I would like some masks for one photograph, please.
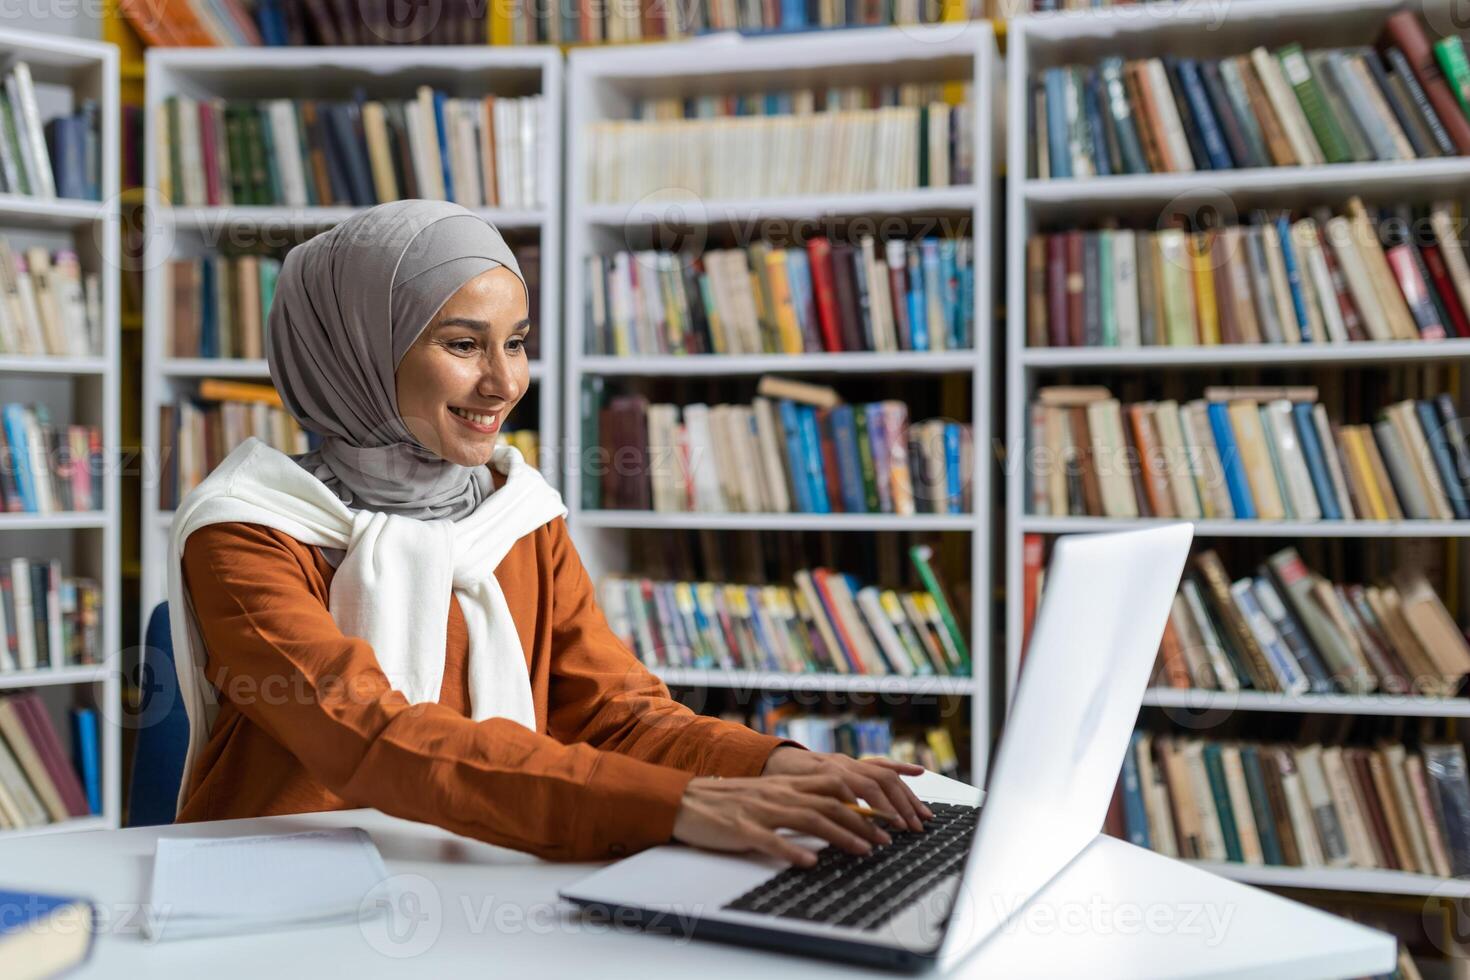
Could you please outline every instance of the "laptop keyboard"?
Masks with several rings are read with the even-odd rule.
[[[727,909],[870,930],[878,928],[947,876],[960,874],[968,854],[979,812],[977,807],[936,802],[927,804],[934,814],[922,833],[886,827],[893,841],[886,845],[875,845],[869,855],[852,854],[830,845],[819,852],[817,862],[809,868],[793,867],[778,873],[723,907]]]

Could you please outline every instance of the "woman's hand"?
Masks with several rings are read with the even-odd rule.
[[[756,850],[806,868],[816,862],[815,852],[776,832],[781,827],[821,838],[854,854],[868,854],[874,845],[891,843],[891,837],[875,823],[845,805],[855,801],[853,791],[835,774],[743,778],[696,777],[687,784],[673,830],[673,838],[684,843],[721,851]]]
[[[902,780],[899,775],[918,775],[926,771],[920,766],[879,757],[860,760],[838,753],[820,753],[787,745],[776,748],[769,756],[761,776],[819,775],[838,777],[851,793],[864,800],[871,809],[893,811],[910,830],[922,831],[923,821],[933,817],[932,811],[924,805]]]

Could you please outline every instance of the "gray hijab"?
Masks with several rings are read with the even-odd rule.
[[[464,467],[443,458],[411,435],[398,412],[394,378],[401,359],[446,300],[469,279],[502,265],[526,284],[510,248],[495,228],[463,206],[444,201],[404,200],[371,207],[289,251],[282,264],[268,320],[268,360],[271,377],[287,409],[304,428],[323,437],[319,449],[293,458],[352,507],[424,520],[461,518],[473,511],[493,487],[488,466]]]

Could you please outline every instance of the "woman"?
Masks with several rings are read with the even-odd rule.
[[[578,860],[620,855],[672,839],[723,850],[755,849],[805,866],[816,856],[775,831],[789,827],[861,854],[889,837],[842,803],[860,797],[915,831],[930,814],[897,777],[919,767],[816,753],[720,719],[698,716],[675,701],[609,629],[567,530],[561,498],[513,447],[495,447],[498,432],[529,386],[527,287],[503,238],[473,212],[446,202],[400,201],[367,209],[287,254],[268,322],[270,371],[288,412],[323,440],[317,452],[290,458],[253,439],[238,448],[181,504],[173,525],[170,597],[175,647],[192,735],[177,819],[215,819],[365,806],[548,858]]]

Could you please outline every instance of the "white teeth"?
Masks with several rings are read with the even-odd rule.
[[[474,413],[459,408],[451,407],[451,411],[460,416],[481,425],[492,425],[495,421],[497,416]]]

